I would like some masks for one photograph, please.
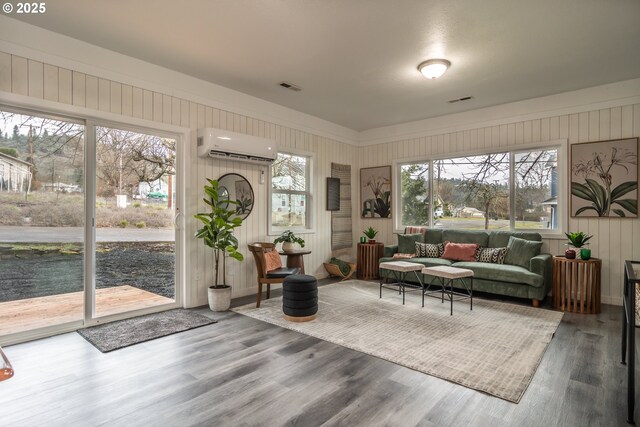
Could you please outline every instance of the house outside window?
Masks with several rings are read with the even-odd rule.
[[[303,231],[311,229],[311,207],[312,203],[311,180],[312,155],[280,152],[271,167],[271,205],[270,228],[274,234],[287,229]]]

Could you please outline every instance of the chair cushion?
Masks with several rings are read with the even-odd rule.
[[[264,257],[266,266],[266,271],[269,272],[278,269],[282,267],[282,261],[280,255],[277,251],[274,250],[264,253]]]
[[[297,275],[300,271],[300,269],[296,267],[297,268],[291,268],[285,267],[287,268],[279,268],[275,270],[271,271],[268,272],[266,277],[269,278],[285,278],[288,276],[293,275]]]

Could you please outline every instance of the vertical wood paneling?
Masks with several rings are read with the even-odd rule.
[[[110,84],[109,99],[110,109],[112,113],[117,114],[122,114],[122,85],[117,82],[109,82]]]
[[[59,89],[58,94],[59,102],[67,104],[72,104],[73,83],[72,78],[72,71],[64,68],[59,68],[58,75],[59,75],[58,88]]]
[[[87,75],[85,79],[85,93],[86,107],[93,109],[98,109],[98,78],[94,76]]]
[[[28,93],[30,97],[40,98],[40,99],[44,98],[44,70],[43,63],[38,61],[28,60]]]
[[[0,52],[0,90],[104,111],[196,129],[209,126],[270,138],[281,148],[297,148],[316,153],[314,189],[316,233],[303,235],[312,253],[305,261],[309,273],[324,274],[320,264],[330,257],[330,214],[324,210],[322,194],[325,190],[324,176],[328,176],[331,162],[352,163],[352,195],[354,206],[359,206],[359,168],[391,164],[394,159],[418,158],[433,155],[462,154],[467,151],[504,148],[562,138],[568,139],[571,144],[597,140],[613,139],[640,135],[640,104],[525,121],[509,122],[487,127],[356,148],[298,130],[170,96],[165,94],[123,84]],[[241,174],[251,182],[256,198],[254,211],[239,231],[240,248],[247,258],[243,263],[229,263],[230,278],[233,282],[235,297],[255,292],[255,268],[245,246],[248,242],[273,239],[267,235],[266,214],[269,183],[259,184],[260,166],[196,157],[195,131],[184,147],[192,160],[186,179],[188,216],[202,208],[204,177],[216,178],[231,171]],[[621,295],[621,261],[629,257],[640,258],[640,219],[599,219],[569,218],[570,230],[582,230],[594,235],[593,254],[603,259],[603,297],[613,299]],[[188,246],[187,264],[195,295],[194,303],[206,303],[206,286],[213,281],[213,252],[198,242]],[[365,225],[374,225],[386,243],[395,242],[391,220],[360,220],[358,209],[354,209],[354,226],[356,237]],[[544,247],[553,254],[564,251],[563,240],[545,239]],[[191,238],[198,223],[187,217],[187,238]],[[347,258],[354,255],[353,250],[345,252]]]
[[[11,83],[12,56],[9,53],[0,52],[0,91],[12,92]]]
[[[123,84],[121,94],[122,92],[121,106],[122,104],[122,113],[124,116],[131,117],[133,116],[133,88],[129,85]]]
[[[28,62],[26,58],[16,56],[12,56],[11,71],[11,84],[12,92],[17,94],[24,95],[28,95]]]
[[[72,76],[72,87],[73,91],[72,96],[72,101],[74,105],[83,107],[86,106],[86,74],[73,71]]]
[[[111,107],[111,82],[106,79],[98,78],[98,109],[102,111],[110,111]]]
[[[137,87],[133,87],[132,92],[133,101],[132,110],[133,117],[140,118],[144,118],[144,101],[143,90]]]
[[[57,102],[58,98],[59,86],[58,87],[59,78],[58,67],[45,64],[44,67],[44,99]]]

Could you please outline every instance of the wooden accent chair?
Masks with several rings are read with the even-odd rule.
[[[265,252],[276,251],[274,243],[268,242],[257,242],[248,245],[249,250],[252,252],[256,264],[257,272],[258,289],[257,298],[257,303],[256,307],[259,308],[261,303],[262,291],[263,284],[267,284],[266,295],[266,299],[270,299],[270,285],[276,283],[282,283],[285,277],[295,274],[299,274],[300,270],[299,268],[291,268],[285,267],[270,271],[266,270]]]

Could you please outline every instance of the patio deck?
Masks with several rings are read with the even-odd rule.
[[[83,291],[64,294],[26,299],[0,303],[0,335],[19,332],[83,319],[83,308],[84,300]],[[152,307],[171,303],[175,300],[130,286],[125,285],[96,290],[96,308],[97,316],[101,317],[132,310]]]

